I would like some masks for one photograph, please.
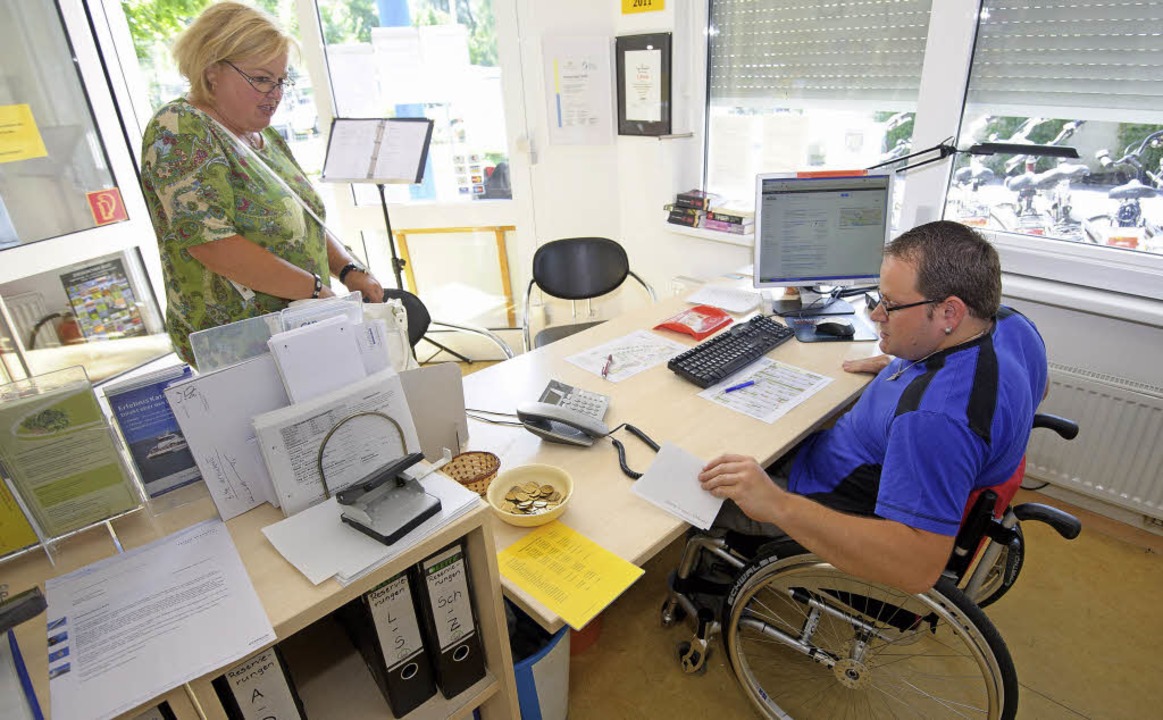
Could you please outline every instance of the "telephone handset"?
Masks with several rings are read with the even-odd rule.
[[[609,430],[605,423],[598,419],[561,405],[539,402],[525,402],[517,406],[517,417],[530,432],[551,441],[582,446],[591,446],[595,438],[607,435]]]
[[[530,432],[551,441],[590,447],[595,438],[607,435],[610,431],[602,420],[609,406],[608,396],[574,387],[556,380],[550,380],[537,402],[520,403],[517,408],[518,418]]]

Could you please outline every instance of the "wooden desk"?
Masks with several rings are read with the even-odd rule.
[[[772,462],[854,400],[873,376],[848,374],[841,369],[841,361],[879,354],[877,342],[828,342],[804,344],[792,339],[771,352],[768,357],[832,377],[834,382],[771,425],[698,398],[700,389],[661,365],[616,384],[604,380],[565,361],[567,357],[642,328],[650,328],[687,305],[679,298],[671,298],[465,377],[464,383],[467,408],[513,413],[517,402],[537,399],[550,378],[612,397],[605,423],[611,428],[628,421],[660,443],[669,441],[706,460],[726,451],[751,455],[765,465]],[[491,451],[501,458],[501,470],[529,463],[557,465],[571,473],[575,486],[574,496],[561,521],[615,554],[640,566],[685,531],[688,525],[632,494],[631,480],[620,471],[615,450],[605,439],[588,448],[544,442],[521,428],[494,425],[470,420],[469,449]],[[503,592],[551,632],[561,628],[563,620],[502,576]],[[655,453],[624,430],[618,436],[626,446],[628,466],[642,473],[648,467]],[[493,519],[498,552],[529,532]],[[690,337],[667,332],[667,336],[689,345],[697,344]]]

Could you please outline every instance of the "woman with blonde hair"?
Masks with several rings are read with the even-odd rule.
[[[187,362],[193,362],[188,336],[192,332],[279,310],[295,299],[332,296],[328,281],[333,274],[350,290],[361,292],[365,301],[382,301],[383,287],[322,224],[324,206],[284,141],[269,125],[287,88],[294,83],[288,75],[288,60],[295,43],[266,13],[236,2],[221,2],[208,7],[176,40],[172,52],[190,87],[188,94],[161,107],[148,124],[143,137],[142,184],[161,252],[167,297],[166,325],[177,352]]]

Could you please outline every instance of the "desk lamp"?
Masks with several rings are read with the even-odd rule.
[[[951,155],[962,153],[974,155],[983,155],[1008,154],[1078,159],[1080,157],[1076,149],[1069,146],[990,142],[975,144],[962,151],[951,144],[954,138],[950,137],[935,146],[871,166],[866,169],[871,170],[930,153],[938,153],[936,156],[897,168],[895,172],[900,173],[940,161]]]

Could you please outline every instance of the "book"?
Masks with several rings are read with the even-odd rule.
[[[689,191],[677,193],[675,199],[675,205],[679,207],[690,208],[705,210],[709,208],[714,201],[719,199],[719,195],[698,189],[694,189]]]
[[[425,638],[432,658],[437,684],[445,698],[451,699],[485,676],[485,660],[472,605],[472,597],[464,548],[459,541],[419,563],[419,591],[426,632]]]
[[[667,222],[673,224],[682,225],[690,227],[698,227],[702,222],[702,216],[698,214],[691,215],[672,212],[668,215]]]
[[[754,224],[740,224],[712,219],[708,218],[704,219],[701,225],[705,229],[734,234],[754,234]]]
[[[304,708],[282,655],[276,646],[271,646],[245,660],[211,681],[229,720],[307,720]]]
[[[718,210],[713,207],[707,211],[707,218],[723,222],[744,225],[752,225],[754,222],[754,215],[748,211],[736,210]]]
[[[396,718],[402,717],[434,695],[436,688],[432,666],[421,629],[419,600],[415,591],[417,575],[414,568],[400,573],[340,609],[337,616],[353,643],[359,651]]]
[[[120,432],[131,459],[131,465],[149,497],[153,498],[201,479],[201,474],[164,393],[170,385],[192,377],[192,370],[187,364],[156,371],[138,378],[102,387],[114,424]]]
[[[663,207],[668,213],[695,216],[700,215],[703,211],[698,209],[679,206],[672,203],[666,203]]]
[[[113,258],[63,274],[59,277],[85,340],[110,339],[146,335],[147,333],[134,293],[123,264],[119,258]]]

